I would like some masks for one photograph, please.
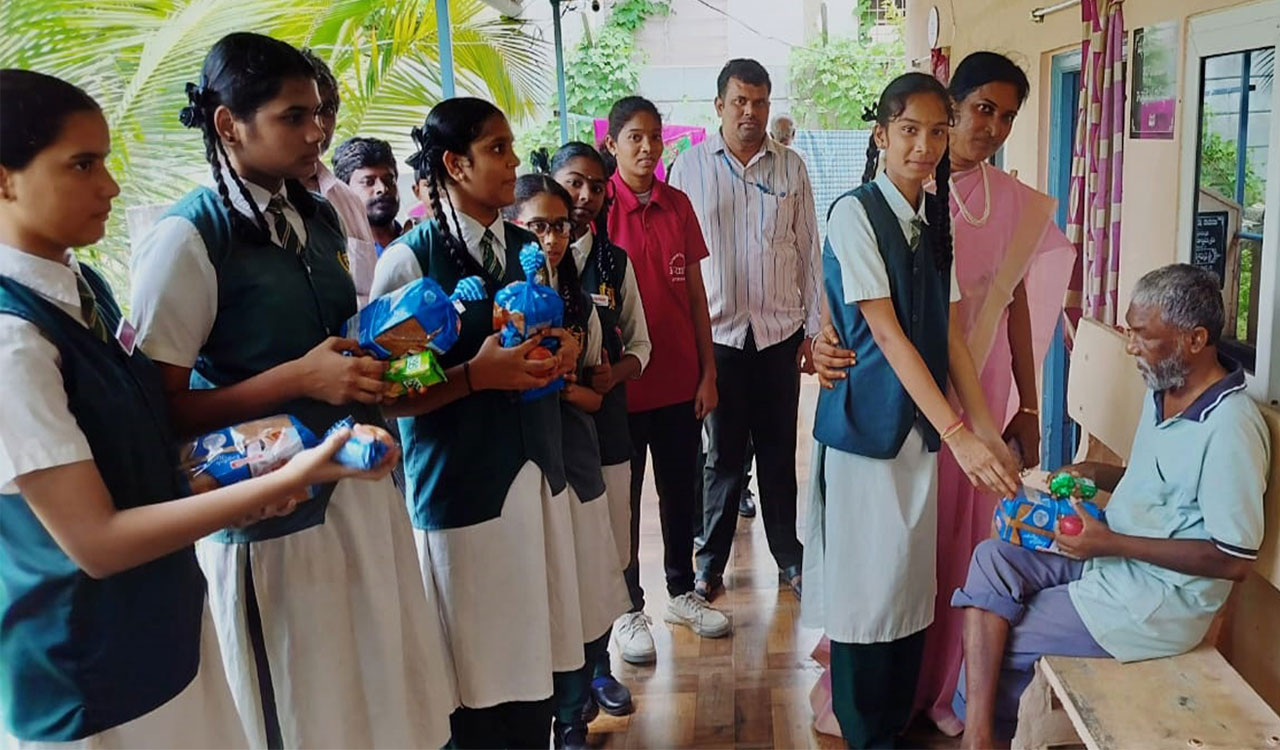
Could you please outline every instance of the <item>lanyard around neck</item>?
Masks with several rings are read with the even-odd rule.
[[[748,180],[745,176],[745,166],[742,174],[735,170],[726,152],[722,150],[720,154],[730,173],[736,177],[745,184],[753,186],[760,190],[764,194],[772,196],[780,199],[785,198],[787,194],[785,191],[776,193],[758,181]]]

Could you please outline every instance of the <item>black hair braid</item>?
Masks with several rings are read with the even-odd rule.
[[[616,277],[617,269],[617,260],[614,247],[608,235],[608,213],[612,200],[607,196],[596,221],[596,230],[595,249],[597,272],[602,282],[608,284],[613,282]]]
[[[866,153],[866,163],[862,177],[862,183],[867,183],[872,181],[876,178],[879,156],[879,150],[874,138],[874,134],[872,134],[868,141],[868,145]]]
[[[949,201],[950,164],[948,148],[935,170],[935,192],[932,196],[925,192],[926,210],[932,250],[937,268],[941,272],[948,272],[953,261],[953,242]]]
[[[448,215],[444,212],[440,194],[439,182],[434,170],[428,169],[425,175],[428,182],[428,196],[432,209],[432,214],[443,237],[448,255],[454,262],[461,278],[471,275],[470,270],[465,262],[466,251],[459,232],[456,236],[449,225]],[[480,274],[481,278],[485,278],[485,274]],[[457,221],[455,213],[454,221]]]
[[[580,276],[571,249],[566,251],[557,268],[558,292],[564,303],[566,321],[577,321],[583,318],[583,291]]]
[[[261,243],[269,242],[271,236],[269,226],[255,199],[249,192],[231,163],[223,143],[216,133],[205,136],[213,139],[216,150],[210,162],[233,232],[241,238]],[[253,214],[252,220],[233,205],[221,171],[223,165]],[[211,122],[207,127],[212,131]]]
[[[874,128],[869,136],[866,154],[867,160],[862,179],[862,183],[871,182],[876,177],[879,155],[879,150],[875,140]],[[874,104],[864,108],[861,119],[865,122],[873,124],[877,122],[877,108]]]

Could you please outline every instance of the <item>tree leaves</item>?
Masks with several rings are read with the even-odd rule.
[[[54,75],[81,86],[99,101],[112,129],[113,149],[108,166],[123,188],[102,244],[82,252],[101,266],[119,292],[127,290],[128,242],[124,218],[126,207],[172,202],[209,176],[201,138],[178,123],[178,112],[185,104],[184,83],[197,80],[204,55],[216,40],[233,31],[251,30],[315,49],[332,66],[343,96],[337,138],[357,134],[386,138],[401,153],[408,154],[408,133],[441,98],[435,0],[32,0],[6,0],[0,3],[0,67],[28,68]],[[545,43],[529,35],[519,21],[498,18],[479,0],[450,0],[457,88],[492,99],[518,122],[551,90]]]

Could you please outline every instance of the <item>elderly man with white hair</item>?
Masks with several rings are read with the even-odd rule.
[[[1057,535],[1057,545],[1070,557],[1036,552],[1000,541],[986,540],[975,549],[965,586],[955,591],[951,605],[965,609],[964,672],[953,707],[965,721],[965,747],[992,747],[995,739],[1013,734],[1019,696],[1031,679],[1033,663],[1042,655],[1112,657],[1126,662],[1172,655],[1193,649],[1202,639],[1233,585],[1248,574],[1263,540],[1263,494],[1269,465],[1268,433],[1259,410],[1246,393],[1243,368],[1216,348],[1225,320],[1218,277],[1208,271],[1180,263],[1154,270],[1138,280],[1126,317],[1129,350],[1151,393],[1145,401],[1128,468],[1086,462],[1066,468],[1113,492],[1103,523],[1082,512],[1083,529],[1077,536]]]

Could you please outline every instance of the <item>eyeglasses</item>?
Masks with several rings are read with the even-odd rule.
[[[552,220],[542,219],[534,219],[524,223],[524,226],[536,235],[544,235],[552,233],[567,236],[571,234],[573,227],[572,220],[566,217]]]

